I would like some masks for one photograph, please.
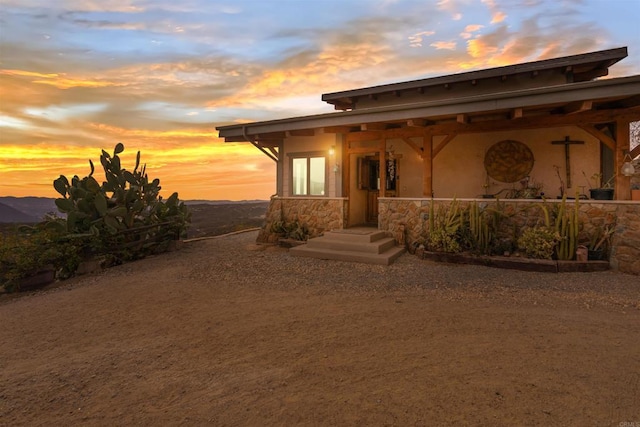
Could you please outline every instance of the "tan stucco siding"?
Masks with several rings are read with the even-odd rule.
[[[588,193],[589,185],[582,172],[589,177],[600,171],[600,144],[596,139],[577,127],[562,127],[547,129],[458,135],[434,158],[433,171],[433,189],[435,197],[478,197],[486,192],[482,185],[489,182],[487,193],[494,194],[504,189],[520,188],[520,183],[502,183],[492,178],[488,178],[484,165],[484,158],[487,151],[492,145],[500,141],[510,139],[519,141],[527,145],[534,155],[534,164],[530,174],[530,182],[542,184],[542,189],[546,197],[554,198],[560,195],[560,182],[554,166],[558,167],[568,195],[574,195],[576,190]],[[564,145],[552,146],[551,141],[562,141],[567,135],[572,139],[584,141],[585,145],[570,145],[570,160],[572,187],[567,189]],[[415,172],[416,177],[422,170],[421,166]],[[406,197],[418,197],[407,192]]]

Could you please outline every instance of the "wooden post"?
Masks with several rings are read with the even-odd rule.
[[[564,145],[565,153],[565,169],[566,173],[567,189],[572,188],[571,173],[570,153],[569,146],[573,144],[578,144],[583,145],[585,141],[574,141],[570,140],[570,136],[566,136],[564,141],[552,141],[551,143],[554,145]]]
[[[631,177],[624,176],[621,171],[624,160],[625,154],[630,151],[630,123],[628,119],[618,119],[616,122],[616,143],[614,167],[615,179],[615,200],[631,200]]]
[[[380,141],[379,170],[380,187],[379,190],[379,197],[386,197],[386,178],[387,174],[386,161],[386,139],[383,138],[381,142]]]
[[[339,197],[348,197],[350,193],[350,188],[351,164],[351,159],[349,151],[349,143],[346,138],[344,134],[339,134],[340,143],[342,160],[341,176],[342,182],[341,194],[337,195]]]
[[[433,197],[433,171],[432,156],[433,136],[430,132],[425,132],[423,138],[423,196],[428,197]]]

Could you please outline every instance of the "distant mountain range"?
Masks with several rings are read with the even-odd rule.
[[[0,197],[0,223],[33,223],[41,221],[47,213],[54,212],[58,213],[55,203],[55,199],[51,198],[37,197]]]
[[[0,223],[33,223],[41,221],[47,213],[55,213],[59,216],[63,216],[57,209],[54,198],[34,197],[10,197],[0,197]],[[238,204],[243,204],[265,202],[267,201],[262,200],[234,201],[226,200],[188,200],[184,202],[188,205],[200,205],[204,204],[211,205]]]

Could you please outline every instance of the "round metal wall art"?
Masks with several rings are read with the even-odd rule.
[[[484,165],[487,173],[491,178],[504,183],[510,183],[519,181],[529,175],[534,165],[534,157],[532,151],[523,143],[513,140],[504,140],[493,144],[485,154]]]

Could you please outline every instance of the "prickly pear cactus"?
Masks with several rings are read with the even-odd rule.
[[[118,142],[112,155],[103,150],[100,159],[105,175],[105,181],[101,184],[93,177],[95,170],[94,163],[90,160],[90,174],[82,179],[75,175],[70,181],[62,175],[52,183],[55,189],[62,197],[56,199],[56,205],[60,212],[67,214],[67,232],[78,235],[93,235],[105,246],[101,249],[108,251],[110,246],[122,246],[136,240],[159,241],[176,239],[185,235],[190,219],[190,214],[185,204],[179,201],[177,193],[173,193],[165,202],[159,194],[161,189],[160,179],[149,180],[146,170],[146,165],[140,166],[140,152],[137,153],[135,167],[130,171],[122,167],[119,155],[124,151],[124,145]]]

